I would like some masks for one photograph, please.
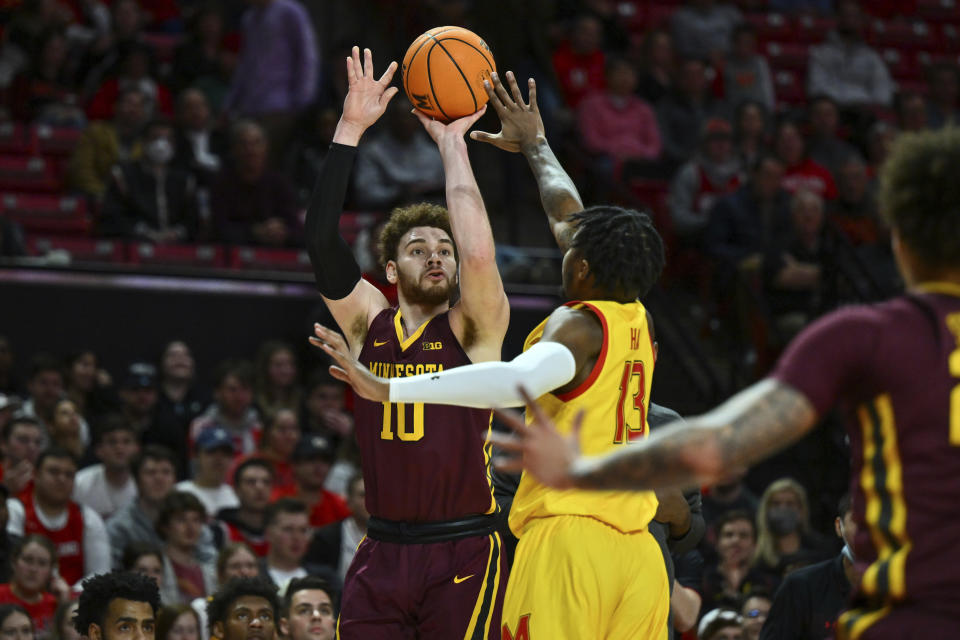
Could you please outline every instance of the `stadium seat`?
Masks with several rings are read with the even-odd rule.
[[[917,15],[922,18],[932,23],[951,22],[955,24],[960,24],[960,4],[955,0],[918,0],[917,7]]]
[[[24,124],[17,122],[5,122],[0,125],[0,153],[9,154],[28,154],[30,151],[30,140],[27,134],[27,128]]]
[[[26,231],[32,233],[69,234],[84,234],[90,231],[91,222],[84,198],[51,195],[6,193],[0,199],[0,205],[4,215],[22,225]]]
[[[899,20],[891,21],[875,20],[867,38],[869,43],[878,48],[892,48],[913,50],[929,46],[932,34],[928,25],[922,21],[916,21],[908,22]]]
[[[143,242],[141,243],[131,243],[129,247],[128,260],[131,264],[152,265],[185,266],[215,268],[225,266],[224,254],[225,255],[224,247],[212,245],[157,245],[150,243]]]
[[[57,192],[60,188],[60,180],[54,163],[42,157],[30,156],[0,155],[0,191],[16,191]]]
[[[230,250],[229,259],[229,266],[236,269],[242,269],[274,271],[311,271],[311,266],[307,252],[303,250],[243,247],[238,247]]]
[[[750,13],[745,16],[746,20],[753,25],[756,30],[759,43],[764,43],[770,41],[789,41],[793,39],[795,31],[791,22],[786,16],[773,12],[768,13]]]
[[[836,19],[808,16],[801,16],[796,22],[791,41],[798,43],[817,44],[823,42],[828,34],[836,28]]]
[[[82,134],[82,129],[63,127],[55,127],[47,125],[38,125],[33,127],[32,134],[37,152],[42,155],[66,156],[71,155]]]
[[[123,263],[125,258],[125,247],[123,241],[89,238],[65,237],[32,236],[27,239],[27,248],[29,255],[36,256],[46,255],[53,251],[61,251],[68,254],[74,262],[116,263]]]
[[[785,104],[798,104],[803,103],[806,98],[805,82],[805,78],[795,72],[787,70],[779,70],[774,73],[774,88],[778,103]]]
[[[766,53],[770,66],[774,69],[785,69],[804,73],[808,65],[809,57],[809,50],[808,45],[789,42],[769,42],[766,47]]]
[[[884,49],[881,53],[883,59],[892,77],[899,81],[915,81],[920,79],[922,70],[917,64],[915,56],[909,54],[896,49]]]

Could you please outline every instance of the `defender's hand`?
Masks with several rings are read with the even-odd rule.
[[[356,144],[364,131],[381,117],[390,101],[400,89],[389,86],[398,65],[395,61],[390,64],[379,80],[374,79],[372,52],[368,49],[364,49],[364,61],[361,66],[359,47],[353,46],[351,56],[347,61],[348,92],[344,102],[343,113],[337,127],[339,136],[335,136],[335,141],[347,144]]]
[[[315,323],[315,331],[316,337],[309,337],[310,343],[326,352],[339,365],[330,367],[330,373],[336,378],[350,384],[357,394],[366,399],[378,402],[389,402],[389,380],[374,375],[366,368],[351,354],[343,337],[338,333]]]
[[[485,81],[484,85],[490,102],[501,121],[501,131],[496,134],[478,131],[472,132],[470,137],[474,140],[489,143],[508,152],[520,153],[526,145],[532,144],[540,137],[545,136],[543,122],[538,109],[536,93],[536,84],[533,78],[528,79],[529,104],[524,102],[512,70],[505,73],[512,97],[506,91],[497,73],[492,73],[492,83]]]
[[[521,454],[520,458],[498,458],[494,463],[499,470],[516,473],[524,469],[545,485],[562,489],[574,487],[572,472],[573,466],[579,455],[577,439],[584,415],[582,411],[574,418],[572,433],[568,438],[563,436],[557,431],[553,422],[521,385],[519,390],[533,419],[528,426],[519,413],[508,410],[494,410],[500,420],[513,430],[514,434],[491,433],[491,441],[505,451]]]

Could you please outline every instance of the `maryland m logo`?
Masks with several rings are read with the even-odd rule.
[[[508,626],[505,622],[502,626],[502,633],[501,640],[530,640],[529,629],[529,620],[530,614],[526,614],[520,618],[515,635],[511,633]]]

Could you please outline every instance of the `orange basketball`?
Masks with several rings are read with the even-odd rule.
[[[445,26],[432,29],[419,36],[410,46],[405,54],[401,70],[404,88],[411,103],[421,112],[439,121],[448,122],[475,113],[489,100],[482,84],[496,69],[492,53],[484,41],[474,33],[464,28],[453,26]]]

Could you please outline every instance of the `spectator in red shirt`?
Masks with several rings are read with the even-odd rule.
[[[259,455],[268,460],[273,466],[275,474],[274,486],[281,492],[285,492],[294,490],[293,470],[290,462],[294,451],[301,435],[301,431],[297,414],[292,409],[280,409],[265,421],[265,428],[261,442],[261,450]]]
[[[576,19],[571,29],[569,40],[560,45],[553,55],[553,63],[566,103],[572,108],[576,108],[583,97],[592,91],[604,88],[604,77],[605,55],[602,49],[603,41],[603,28],[601,23],[596,17],[585,15]]]
[[[826,200],[833,200],[837,194],[836,186],[833,178],[826,168],[810,159],[807,153],[806,143],[796,122],[786,119],[778,124],[775,137],[775,152],[786,167],[781,184],[783,189],[792,194],[801,189],[811,191]]]
[[[636,70],[629,62],[620,58],[612,58],[607,62],[606,75],[606,90],[593,92],[582,100],[578,109],[578,121],[584,145],[587,151],[600,156],[600,162],[611,168],[622,163],[635,160],[650,161],[657,158],[661,151],[661,142],[656,115],[648,103],[635,95],[637,84]]]
[[[43,633],[51,629],[58,602],[56,597],[47,589],[53,579],[66,591],[66,586],[63,581],[54,576],[57,562],[56,550],[52,542],[44,536],[34,534],[26,536],[14,550],[11,556],[13,575],[9,583],[0,585],[0,604],[16,604],[22,606],[33,620],[38,632]]]
[[[148,47],[141,45],[131,46],[122,58],[118,75],[104,80],[91,99],[86,112],[90,120],[108,120],[113,118],[118,97],[127,89],[139,89],[146,99],[147,115],[154,117],[160,115],[172,118],[174,114],[172,97],[168,88],[156,80],[151,70],[152,52]]]
[[[315,435],[305,435],[298,444],[293,454],[293,468],[295,484],[294,491],[286,494],[274,491],[274,499],[290,496],[295,497],[304,502],[310,510],[310,523],[314,528],[344,519],[350,515],[350,511],[345,502],[340,496],[325,489],[324,485],[336,455],[327,438]]]
[[[238,465],[233,475],[234,488],[240,506],[221,510],[217,515],[217,521],[211,526],[215,545],[222,550],[231,542],[245,542],[260,557],[266,556],[267,545],[264,535],[264,513],[271,500],[271,490],[273,486],[274,472],[272,465],[266,460],[260,457],[251,457]]]

